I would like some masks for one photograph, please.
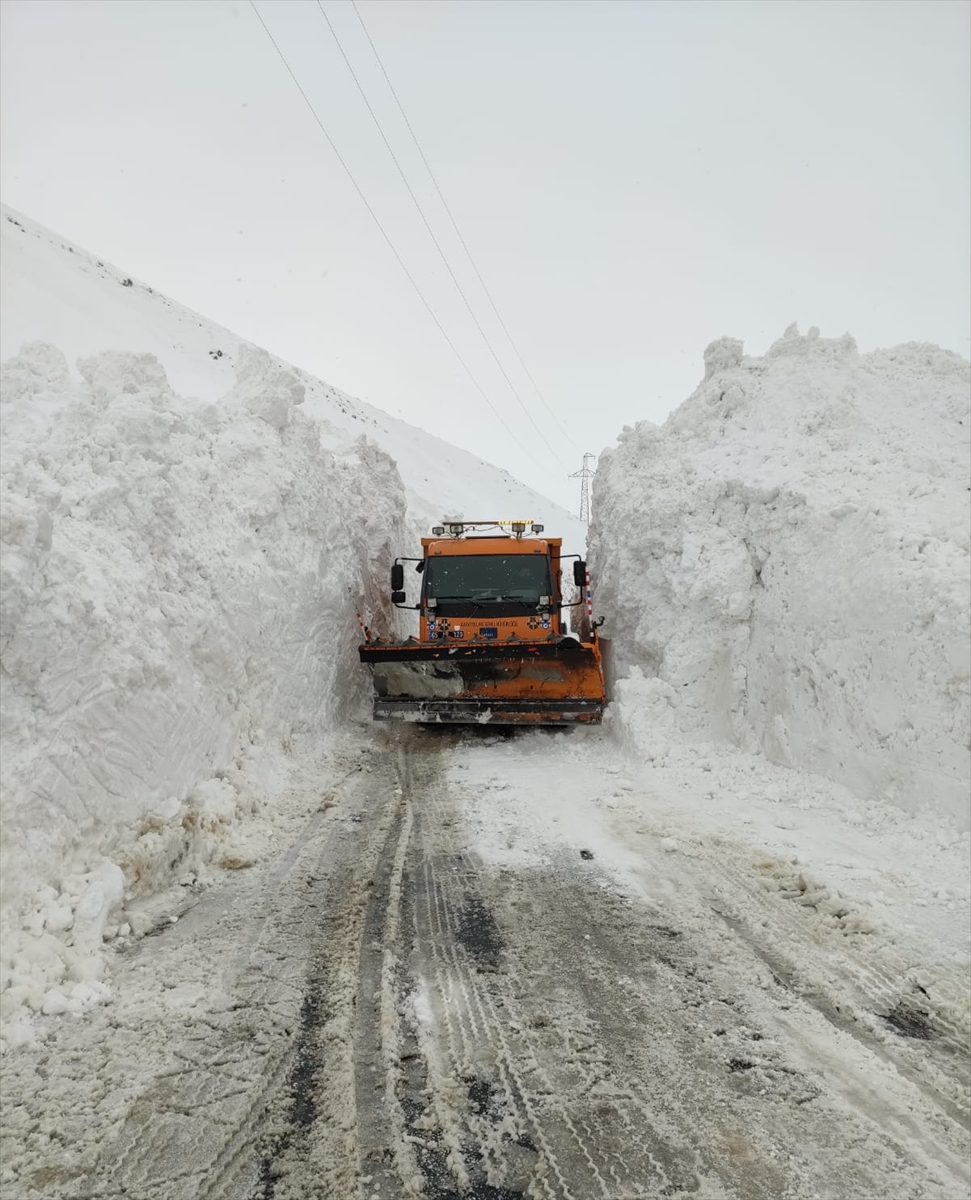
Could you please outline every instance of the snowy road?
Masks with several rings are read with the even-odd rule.
[[[962,1009],[909,986],[894,947],[867,934],[851,912],[822,915],[796,869],[739,855],[719,837],[693,841],[690,854],[604,807],[609,745],[576,752],[580,737],[526,735],[506,741],[407,729],[328,766],[326,788],[309,776],[275,861],[228,877],[181,917],[120,955],[113,968],[117,1001],[79,1022],[51,1021],[46,1045],[18,1056],[5,1076],[4,1196],[62,1200],[395,1200],[399,1197],[578,1200],[644,1200],[660,1197],[960,1200],[968,1195],[968,1050]],[[635,786],[613,766],[617,794]]]

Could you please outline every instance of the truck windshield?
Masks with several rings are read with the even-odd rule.
[[[546,555],[515,554],[511,555],[453,555],[427,558],[425,572],[425,598],[436,598],[440,612],[457,615],[472,615],[471,608],[478,608],[496,615],[515,615],[535,610],[542,596],[550,596],[552,591],[549,561]]]

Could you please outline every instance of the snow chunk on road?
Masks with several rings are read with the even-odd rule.
[[[935,346],[911,344],[860,356],[851,337],[828,339],[790,327],[763,358],[743,358],[740,344],[725,338],[707,348],[705,380],[660,429],[643,421],[600,459],[589,547],[598,610],[608,615],[615,674],[624,677],[637,667],[655,686],[634,683],[625,698],[640,706],[643,741],[663,759],[663,733],[646,728],[670,717],[673,730],[696,737],[725,737],[778,763],[826,774],[864,797],[914,813],[928,809],[968,828],[971,544],[969,525],[969,363]]]
[[[72,929],[75,954],[74,973],[84,980],[100,979],[103,969],[99,953],[111,916],[120,912],[125,892],[125,879],[122,871],[114,862],[106,861],[89,875],[83,892],[74,909]]]

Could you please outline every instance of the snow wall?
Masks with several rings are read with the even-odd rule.
[[[239,348],[236,387],[216,405],[177,397],[152,354],[106,353],[78,361],[83,383],[72,377],[63,354],[47,344],[30,344],[2,367],[2,586],[0,597],[2,781],[0,1016],[39,1005],[79,1008],[98,999],[102,940],[123,917],[122,903],[156,890],[202,862],[245,866],[246,850],[235,839],[239,820],[267,790],[266,767],[297,735],[320,736],[340,715],[365,715],[365,681],[357,666],[358,606],[388,621],[383,594],[368,593],[362,580],[387,580],[391,558],[404,547],[404,492],[392,459],[362,437],[340,460],[321,447],[319,425],[296,409],[304,392],[298,379],[256,348]]]
[[[791,327],[763,358],[744,357],[742,343],[726,337],[707,348],[705,380],[661,428],[642,421],[599,459],[589,543],[597,611],[608,615],[614,674],[618,676],[616,718],[637,743],[636,725],[671,724],[698,738],[725,737],[778,763],[823,773],[864,796],[914,811],[929,810],[969,827],[969,713],[971,561],[969,557],[969,390],[971,363],[935,346],[914,344],[860,356],[851,337],[832,340]]]

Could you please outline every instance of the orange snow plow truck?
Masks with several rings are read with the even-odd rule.
[[[423,557],[396,559],[391,571],[391,599],[395,606],[419,612],[419,635],[397,645],[374,638],[360,646],[360,659],[372,670],[375,718],[435,723],[563,725],[600,722],[606,697],[599,639],[590,616],[588,578],[585,564],[577,555],[561,555],[561,539],[543,537],[543,526],[528,522],[461,522],[435,525],[432,537],[422,538]],[[573,559],[572,581],[581,591],[575,604],[564,604],[560,575],[564,560]],[[405,564],[414,563],[418,604],[409,604],[405,585]],[[577,609],[581,618],[570,623],[576,632],[565,632],[564,609]]]

